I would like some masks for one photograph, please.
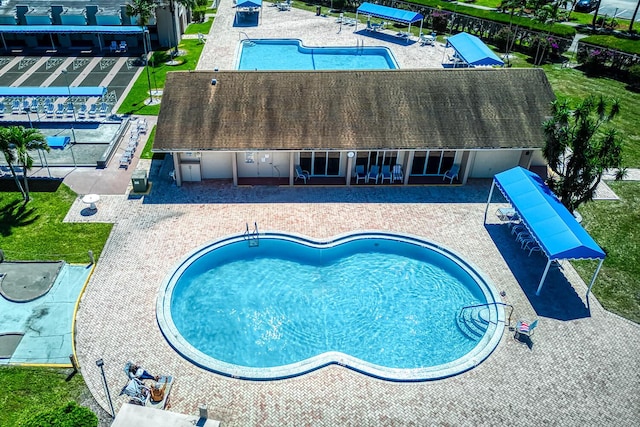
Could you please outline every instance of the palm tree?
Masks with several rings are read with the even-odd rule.
[[[33,165],[33,159],[28,151],[43,149],[48,152],[50,149],[43,134],[38,129],[30,128],[25,128],[21,126],[10,126],[7,130],[7,136],[9,144],[15,147],[18,163],[23,167],[24,193],[24,204],[28,203],[30,199],[27,174]]]
[[[175,2],[189,10],[194,9],[197,5],[196,0],[169,0],[170,10],[173,29],[173,33],[175,44],[174,51],[174,55],[177,56],[178,52],[178,37],[176,25],[175,8]]]
[[[131,17],[138,16],[138,25],[143,27],[148,25],[149,21],[154,14],[156,6],[152,0],[130,0],[130,2],[126,4],[126,12],[127,16]]]
[[[8,128],[2,127],[0,130],[0,150],[2,152],[14,179],[17,187],[22,194],[24,200],[26,198],[25,192],[15,171],[14,165],[17,161],[15,150],[13,145],[10,141]]]

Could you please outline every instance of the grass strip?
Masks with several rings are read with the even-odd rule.
[[[205,34],[209,34],[209,32],[213,23],[213,18],[211,17],[204,22],[200,23],[193,23],[189,25],[186,29],[184,34],[196,34],[200,33]]]
[[[620,181],[606,183],[620,197],[620,201],[598,200],[581,205],[579,210],[583,218],[583,226],[604,250],[607,256],[592,290],[600,302],[606,309],[640,324],[640,246],[640,182]],[[587,285],[593,276],[597,263],[593,261],[575,261],[571,262]]]
[[[156,126],[154,125],[149,135],[149,137],[140,155],[140,158],[145,159],[152,159],[153,155],[152,151],[154,139],[155,139]]]
[[[90,249],[98,259],[111,232],[112,224],[98,223],[64,223],[63,220],[77,196],[69,187],[61,183],[56,192],[51,193],[43,192],[31,193],[32,199],[26,206],[22,207],[22,195],[18,192],[4,192],[0,201],[0,246],[8,260],[64,260],[70,263],[86,263],[89,259],[87,253]]]
[[[640,54],[640,41],[619,37],[612,35],[593,35],[581,39],[580,42],[591,44],[593,45],[605,47],[609,49],[616,50],[631,54]]]

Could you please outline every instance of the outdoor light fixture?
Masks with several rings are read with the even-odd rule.
[[[355,156],[355,152],[351,151],[350,150],[347,154],[348,158],[353,158]]]
[[[115,419],[115,413],[108,386],[108,385],[104,371],[104,362],[102,358],[96,361],[96,366],[100,368],[104,387],[109,405],[111,411],[110,415]]]

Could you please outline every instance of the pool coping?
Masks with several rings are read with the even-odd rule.
[[[266,41],[274,43],[281,42],[297,42],[298,51],[310,50],[313,55],[313,50],[326,51],[330,49],[351,50],[370,51],[373,49],[378,49],[386,51],[394,67],[389,69],[399,70],[400,66],[392,50],[385,46],[366,46],[362,45],[361,47],[345,46],[306,46],[301,39],[295,38],[259,38],[253,39],[247,38],[238,43],[236,50],[234,65],[234,70],[242,70],[239,68],[242,58],[242,51],[245,44],[259,42],[266,42]],[[332,69],[325,70],[323,69],[314,69],[310,71],[336,71]],[[266,69],[265,71],[286,71],[284,70],[270,70]],[[354,71],[368,70],[363,68],[364,69],[355,69]],[[278,43],[282,45],[287,43]],[[298,70],[301,71],[309,71],[307,70]]]
[[[324,248],[338,245],[349,241],[370,238],[391,238],[427,248],[447,257],[472,277],[485,297],[491,320],[485,334],[472,350],[465,355],[448,363],[423,368],[392,368],[373,364],[341,352],[331,351],[295,363],[269,368],[255,368],[239,366],[221,361],[205,354],[186,341],[177,329],[171,317],[170,298],[177,280],[193,260],[208,252],[229,244],[246,240],[250,236],[245,233],[234,234],[205,243],[186,254],[163,280],[156,297],[156,319],[162,334],[170,346],[179,354],[192,363],[206,370],[231,378],[258,381],[269,381],[286,379],[303,375],[333,364],[338,365],[375,378],[397,382],[421,382],[441,379],[460,374],[474,368],[483,361],[496,349],[502,338],[505,322],[504,310],[498,308],[501,303],[501,299],[492,282],[474,265],[454,251],[423,238],[405,233],[389,232],[382,232],[378,230],[360,230],[334,236],[327,239],[314,239],[300,234],[280,231],[267,231],[259,233],[259,239],[277,238],[304,244],[308,246]]]

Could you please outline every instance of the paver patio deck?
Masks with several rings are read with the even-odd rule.
[[[640,417],[640,361],[637,356],[640,326],[603,310],[594,297],[585,302],[586,286],[566,262],[562,272],[552,271],[539,298],[534,295],[546,259],[538,254],[528,257],[513,240],[506,226],[497,224],[491,208],[488,225],[484,226],[483,217],[490,180],[473,180],[464,187],[362,187],[340,188],[270,187],[236,188],[216,182],[189,183],[177,188],[169,179],[170,161],[148,165],[153,186],[150,194],[142,198],[119,195],[102,195],[97,214],[87,217],[80,215],[85,206],[78,199],[65,219],[73,222],[114,221],[114,228],[81,302],[77,320],[76,346],[84,380],[103,407],[108,408],[96,360],[102,357],[116,411],[127,399],[116,396],[126,381],[122,368],[127,360],[138,361],[154,374],[171,374],[177,379],[171,394],[172,410],[195,415],[198,405],[206,402],[211,418],[222,420],[224,426],[319,425],[635,425]],[[515,306],[514,318],[541,318],[532,349],[514,340],[508,329],[495,352],[475,369],[448,379],[422,383],[394,383],[371,378],[339,366],[331,366],[297,378],[267,382],[242,381],[210,373],[187,362],[170,347],[159,330],[155,316],[156,293],[164,277],[185,254],[205,242],[244,230],[245,223],[256,221],[261,230],[282,230],[323,238],[355,230],[376,229],[414,234],[454,249],[477,266],[506,295],[504,301]],[[310,30],[311,21],[329,20],[299,11],[279,12],[265,5],[263,20],[257,29],[219,27],[228,20],[231,0],[223,0],[198,69],[231,69],[239,31],[271,31],[271,36],[302,38],[307,44],[337,44]],[[290,17],[278,27],[269,22],[269,13]],[[395,54],[402,67],[409,68],[401,55]],[[298,27],[298,36],[286,32]]]

